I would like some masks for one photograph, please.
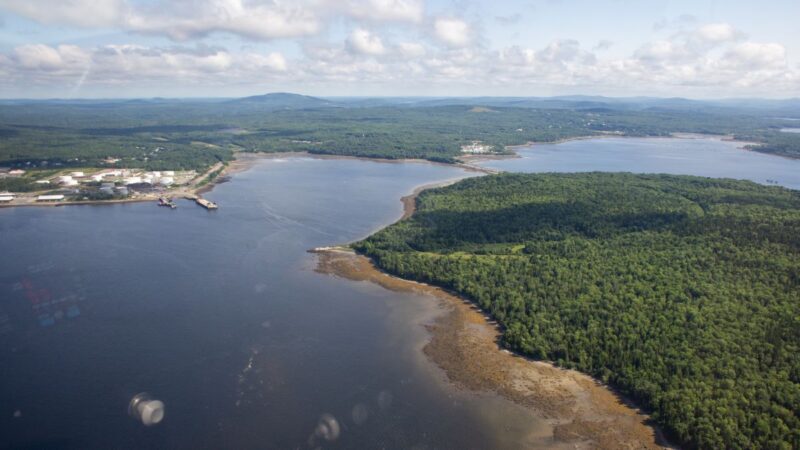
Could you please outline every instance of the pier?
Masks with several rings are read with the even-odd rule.
[[[197,204],[209,210],[214,210],[218,209],[218,205],[215,203],[211,201],[198,197],[195,200]]]

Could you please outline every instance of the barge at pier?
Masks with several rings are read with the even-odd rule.
[[[198,197],[195,200],[197,204],[209,210],[215,210],[219,207],[218,206],[217,204],[208,200]]]

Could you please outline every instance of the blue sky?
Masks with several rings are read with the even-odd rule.
[[[696,98],[745,97],[786,98],[800,95],[800,32],[795,21],[800,15],[800,1],[789,1],[545,0],[517,1],[327,0],[0,0],[0,97],[65,97],[236,96],[275,91],[289,91],[315,95],[498,95],[528,96],[578,94],[680,96]]]

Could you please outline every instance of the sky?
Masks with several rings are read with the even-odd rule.
[[[800,0],[520,0],[0,0],[0,98],[236,97],[281,91],[321,96],[517,96],[589,95],[709,98],[749,97],[786,98],[800,96]]]

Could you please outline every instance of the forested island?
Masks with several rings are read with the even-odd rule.
[[[493,316],[503,328],[502,344],[520,353],[586,372],[612,385],[644,406],[675,441],[686,447],[703,449],[800,448],[800,280],[800,192],[758,185],[752,182],[684,176],[589,173],[581,174],[502,174],[464,180],[448,187],[424,191],[419,195],[415,214],[352,246],[391,274],[440,286],[469,298]]]

